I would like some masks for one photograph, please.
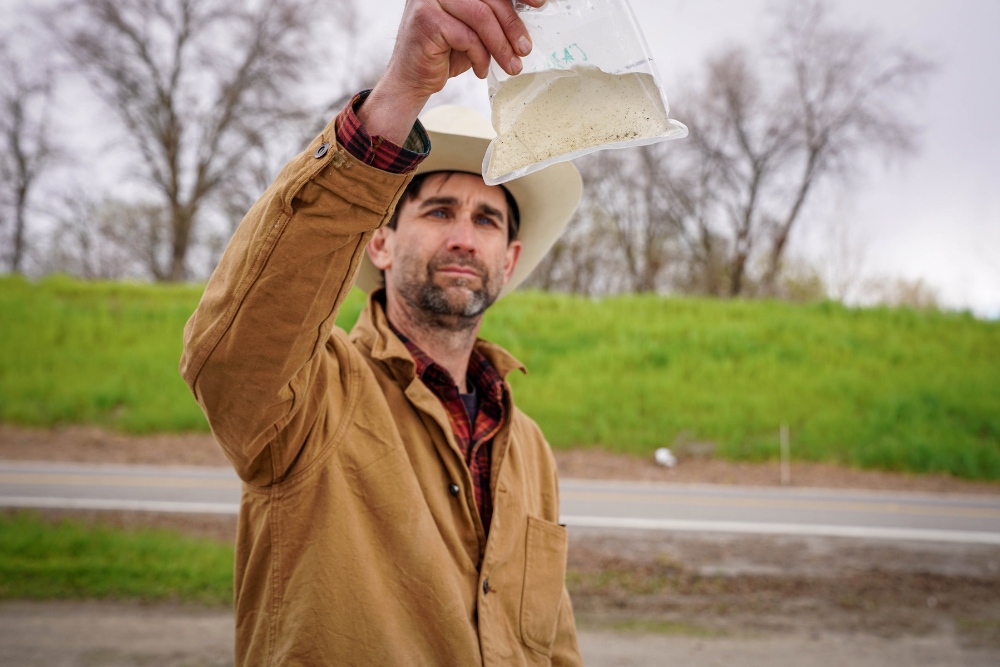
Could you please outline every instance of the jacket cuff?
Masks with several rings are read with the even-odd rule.
[[[385,171],[398,174],[412,172],[430,152],[430,139],[418,119],[402,147],[380,136],[369,135],[355,114],[371,91],[365,90],[354,96],[337,117],[336,122],[337,140],[353,156],[364,163]]]

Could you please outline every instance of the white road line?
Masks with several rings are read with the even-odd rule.
[[[106,499],[82,499],[51,497],[12,496],[0,496],[0,507],[34,508],[39,509],[64,509],[161,512],[238,515],[240,505],[236,502],[228,503],[158,501]]]
[[[840,537],[887,540],[907,540],[1000,545],[1000,534],[976,531],[941,530],[776,523],[651,519],[565,515],[560,518],[563,523],[572,527],[583,527],[681,532],[722,533],[799,536]],[[58,498],[54,497],[0,496],[0,507],[166,512],[235,515],[239,512],[239,503],[221,503]]]
[[[976,531],[891,528],[850,526],[747,522],[648,519],[582,516],[562,516],[561,521],[568,526],[619,529],[654,530],[684,532],[699,532],[834,537],[845,537],[869,539],[930,541],[1000,545],[1000,534]]]

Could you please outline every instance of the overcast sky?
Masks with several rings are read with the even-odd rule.
[[[814,211],[817,230],[837,218],[848,223],[851,235],[863,246],[865,272],[923,279],[938,290],[948,307],[970,308],[981,315],[1000,318],[1000,4],[997,0],[832,0],[835,16],[851,25],[879,30],[890,40],[902,42],[940,64],[914,119],[924,127],[919,154],[898,165],[872,164],[867,179],[824,211]],[[766,29],[770,0],[630,0],[671,97],[681,79],[696,72],[710,53],[734,40],[753,43]],[[401,0],[366,3],[374,24],[371,39],[391,39],[404,4]],[[473,79],[458,82],[451,93],[488,112],[485,87]],[[799,252],[815,256],[825,252],[826,234],[817,232],[796,238]]]
[[[814,230],[792,239],[795,252],[821,259],[830,252],[826,227],[835,220],[847,225],[851,237],[863,247],[865,273],[923,279],[940,292],[946,306],[971,309],[981,316],[1000,317],[1000,42],[1000,0],[830,0],[837,19],[854,26],[879,29],[889,40],[900,41],[939,64],[914,119],[924,127],[919,154],[889,168],[879,163],[871,165],[866,179],[825,207],[815,207],[805,227]],[[679,82],[697,74],[708,55],[734,40],[756,45],[767,29],[768,10],[774,0],[630,0],[674,105]],[[405,0],[363,0],[362,53],[384,58],[388,55]],[[113,156],[114,151],[93,127],[93,119],[106,111],[76,94],[72,114],[58,125],[82,154]],[[448,86],[446,99],[470,104],[488,113],[486,86],[469,74]],[[16,25],[21,0],[0,0],[0,17],[12,26]]]

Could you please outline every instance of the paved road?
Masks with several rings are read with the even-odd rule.
[[[561,485],[563,520],[568,526],[642,530],[824,536],[900,540],[922,540],[1000,545],[1000,497],[808,489],[780,489],[710,485],[684,485],[566,480]],[[98,509],[236,514],[241,483],[229,468],[132,466],[80,464],[0,462],[0,506],[13,507]]]

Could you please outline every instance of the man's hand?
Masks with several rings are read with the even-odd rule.
[[[404,142],[417,117],[430,95],[442,89],[449,78],[459,75],[471,68],[479,78],[486,78],[491,57],[509,74],[514,75],[521,71],[520,57],[530,53],[531,45],[527,30],[514,10],[510,0],[407,0],[393,52],[386,71],[359,111],[359,118],[369,134],[382,136],[398,145]],[[546,0],[522,0],[531,6],[540,7]]]

